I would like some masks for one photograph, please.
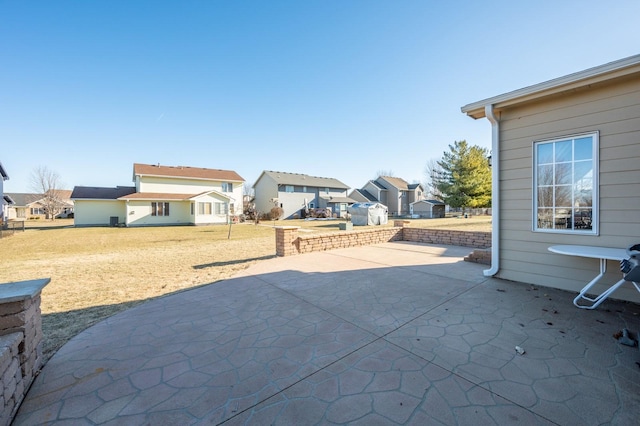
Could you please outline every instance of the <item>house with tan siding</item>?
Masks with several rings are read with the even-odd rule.
[[[6,216],[7,220],[16,220],[20,221],[36,219],[49,219],[52,215],[56,218],[65,218],[73,216],[73,203],[70,198],[72,191],[68,190],[56,189],[58,190],[51,190],[51,195],[46,196],[42,194],[32,193],[9,193],[5,194],[12,198],[13,204],[7,207]]]
[[[580,245],[623,249],[640,242],[640,54],[463,106],[462,112],[475,119],[487,118],[492,128],[493,226],[491,268],[485,271],[485,275],[577,292],[598,273],[598,260],[551,253],[548,248],[554,245]],[[612,298],[640,302],[639,293],[629,284],[617,289]],[[604,281],[608,285],[621,279],[618,262],[611,261]],[[594,289],[594,293],[601,291],[604,287]]]
[[[283,209],[283,219],[288,219],[305,216],[305,209],[330,209],[333,216],[344,217],[347,212],[347,207],[355,201],[347,196],[348,186],[335,178],[320,177],[303,174],[264,170],[260,175],[253,186],[255,193],[255,208],[258,213],[269,213],[273,207],[279,207]]]
[[[242,213],[243,191],[244,180],[235,171],[179,166],[149,165],[136,163],[133,167],[133,179],[135,186],[119,186],[112,188],[76,186],[71,195],[75,208],[74,225],[79,226],[150,226],[173,225],[202,225],[226,223]]]
[[[393,216],[401,216],[411,214],[411,205],[426,198],[423,186],[419,183],[410,184],[402,178],[387,176],[379,176],[377,179],[368,181],[361,189],[355,190],[348,196],[360,202],[378,202],[388,207],[389,213]]]

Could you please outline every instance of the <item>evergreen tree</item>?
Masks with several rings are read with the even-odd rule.
[[[441,194],[445,203],[454,208],[482,208],[491,206],[491,170],[487,159],[488,149],[477,146],[469,146],[466,141],[462,139],[449,146],[449,152],[445,152],[442,159],[437,162],[439,169],[438,174],[434,176],[434,185]]]

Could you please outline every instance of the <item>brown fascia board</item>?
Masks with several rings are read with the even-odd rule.
[[[190,199],[190,198],[194,197],[194,194],[184,194],[162,193],[133,193],[123,196],[119,197],[118,200],[175,200],[181,201]]]
[[[514,105],[530,102],[545,97],[578,89],[591,85],[623,77],[640,72],[640,54],[557,78],[469,104],[460,108],[462,112],[475,119],[485,118],[485,106],[493,105],[496,110]]]

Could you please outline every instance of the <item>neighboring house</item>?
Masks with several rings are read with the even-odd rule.
[[[8,207],[7,212],[7,220],[21,220],[42,219],[49,218],[46,209],[46,203],[42,194],[28,193],[8,193],[14,201],[14,204]],[[73,203],[70,198],[72,190],[56,190],[56,204],[55,208],[56,214],[56,218],[65,218],[73,215]]]
[[[445,218],[445,203],[441,201],[437,200],[420,200],[410,203],[410,214],[413,216],[418,216],[421,218]]]
[[[389,213],[393,216],[401,216],[410,214],[410,207],[412,203],[425,199],[425,192],[421,183],[410,184],[401,178],[386,176],[379,176],[377,179],[368,181],[361,189],[352,191],[349,196],[359,202],[379,202],[387,206]]]
[[[235,171],[177,166],[148,165],[135,163],[133,167],[133,180],[136,186],[130,187],[118,186],[114,188],[76,186],[71,196],[75,207],[75,226],[121,225],[126,226],[191,225],[203,225],[229,222],[235,216],[242,214],[243,192],[244,181]]]
[[[255,209],[261,213],[268,213],[274,207],[281,207],[284,212],[282,218],[304,217],[305,204],[308,209],[319,208],[330,208],[333,214],[343,218],[346,214],[348,205],[352,204],[356,201],[347,196],[348,186],[338,180],[333,178],[317,177],[301,174],[270,171],[263,171],[253,186],[255,193]]]
[[[487,118],[492,126],[493,221],[492,266],[484,275],[575,291],[580,290],[598,269],[597,260],[558,255],[548,252],[548,246],[563,244],[625,248],[640,242],[640,54],[467,105],[460,109],[473,119]],[[638,302],[640,297],[633,287],[624,285],[615,293],[613,297]],[[618,264],[609,268],[610,283],[620,279]]]
[[[10,179],[8,174],[0,162],[0,220],[0,224],[2,224],[6,221],[5,212],[6,206],[10,206],[13,202],[10,196],[5,196],[3,191],[4,181]]]
[[[375,202],[377,198],[367,191],[363,189],[354,189],[348,196],[356,202],[361,203]]]
[[[13,199],[13,205],[6,207],[6,218],[9,220],[26,220],[32,216],[30,216],[31,210],[29,206],[36,201],[41,198],[41,194],[25,193],[6,193]]]

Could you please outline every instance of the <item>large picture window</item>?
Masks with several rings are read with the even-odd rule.
[[[590,234],[597,234],[598,198],[598,139],[598,132],[534,142],[533,147],[534,192],[533,197],[534,220],[533,227],[534,231]]]

